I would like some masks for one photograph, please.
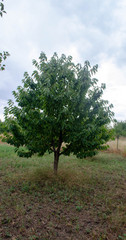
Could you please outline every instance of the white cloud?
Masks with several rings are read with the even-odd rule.
[[[7,106],[7,101],[5,101],[1,99],[0,100],[0,120],[4,121],[4,117],[3,115],[4,109],[4,107]]]
[[[121,85],[125,85],[126,81],[126,71],[124,67],[118,67],[115,62],[113,58],[108,59],[106,56],[105,59],[101,60],[98,74],[98,77],[107,83],[108,87],[111,88],[112,86],[117,87]],[[104,57],[103,54],[102,57]]]
[[[126,104],[125,89],[125,80],[126,72],[125,68],[126,60],[125,54],[126,44],[126,0],[105,0],[107,1],[95,0],[90,1],[82,0],[75,1],[73,0],[36,0],[38,1],[28,0],[17,1],[15,0],[5,0],[5,8],[7,13],[4,17],[0,19],[0,28],[2,33],[1,35],[0,50],[8,50],[11,55],[6,62],[6,71],[0,74],[0,98],[4,101],[11,97],[11,93],[19,84],[20,86],[24,71],[32,72],[33,68],[32,63],[32,59],[38,59],[40,52],[44,51],[49,58],[55,51],[59,54],[64,53],[67,55],[72,55],[75,62],[83,62],[88,59],[93,64],[99,63],[98,79],[108,85],[104,95],[108,100],[114,104],[114,108],[117,118],[121,118],[126,119],[125,112]]]
[[[115,64],[113,59],[104,59],[104,61],[102,61],[97,74],[97,78],[100,80],[100,84],[101,82],[106,83],[106,89],[104,93],[104,98],[108,100],[110,100],[108,101],[114,105],[114,107],[115,117],[119,120],[125,120],[126,118],[126,80],[125,75],[126,77],[126,71],[123,67],[121,68],[119,67]]]

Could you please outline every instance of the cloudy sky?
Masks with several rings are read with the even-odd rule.
[[[10,55],[6,62],[6,70],[0,73],[0,119],[3,119],[3,109],[7,104],[7,100],[12,98],[12,91],[16,89],[21,83],[25,71],[28,71],[30,75],[34,69],[32,65],[32,59],[38,59],[41,51],[44,51],[49,58],[55,52],[59,54],[73,55],[73,61],[82,63],[86,60],[90,61],[91,65],[98,64],[99,66],[97,77],[100,83],[106,83],[106,89],[104,94],[104,98],[114,105],[115,118],[118,120],[126,120],[126,0],[75,0],[24,0],[20,1],[14,0],[4,0],[6,13],[0,20],[0,52],[4,51],[9,51]]]

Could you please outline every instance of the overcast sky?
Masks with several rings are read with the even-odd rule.
[[[55,52],[59,54],[73,55],[73,61],[82,63],[86,60],[90,61],[91,65],[98,64],[99,66],[97,77],[100,83],[106,83],[106,89],[104,94],[104,98],[114,105],[115,118],[118,120],[126,120],[126,0],[61,0],[23,0],[19,1],[15,0],[4,0],[6,13],[0,20],[0,52],[9,50],[10,56],[6,62],[6,70],[0,73],[0,119],[3,119],[3,109],[7,104],[7,100],[12,98],[12,91],[16,89],[21,83],[25,71],[31,74],[34,69],[32,65],[32,59],[38,59],[41,51],[44,51],[49,58]]]

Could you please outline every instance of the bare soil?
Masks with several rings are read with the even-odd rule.
[[[23,240],[32,239],[46,240],[48,239],[52,240],[55,239],[62,240],[66,239],[81,240],[105,239],[109,239],[113,240],[117,239],[117,229],[115,229],[115,234],[113,225],[113,230],[107,222],[105,217],[104,221],[98,214],[99,211],[102,215],[100,206],[94,206],[93,212],[91,206],[87,204],[85,208],[80,211],[76,211],[76,204],[73,202],[63,203],[61,202],[57,203],[49,197],[41,196],[42,198],[37,197],[33,196],[24,195],[20,195],[20,200],[17,194],[13,193],[10,197],[11,197],[12,206],[9,206],[4,209],[4,213],[0,217],[1,226],[0,229],[0,236],[2,240],[9,239],[15,240],[20,239],[25,239]],[[102,212],[106,212],[106,209],[102,209]],[[14,203],[16,200],[16,208]]]

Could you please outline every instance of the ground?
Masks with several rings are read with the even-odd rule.
[[[81,160],[77,160],[75,156],[63,157],[60,160],[58,176],[54,176],[53,171],[53,156],[46,154],[42,158],[35,156],[30,159],[18,158],[14,152],[14,148],[7,145],[0,145],[0,240],[8,239],[15,240],[63,240],[67,239],[74,240],[113,240],[126,239],[126,159],[122,155],[107,153],[99,153],[98,156]]]

